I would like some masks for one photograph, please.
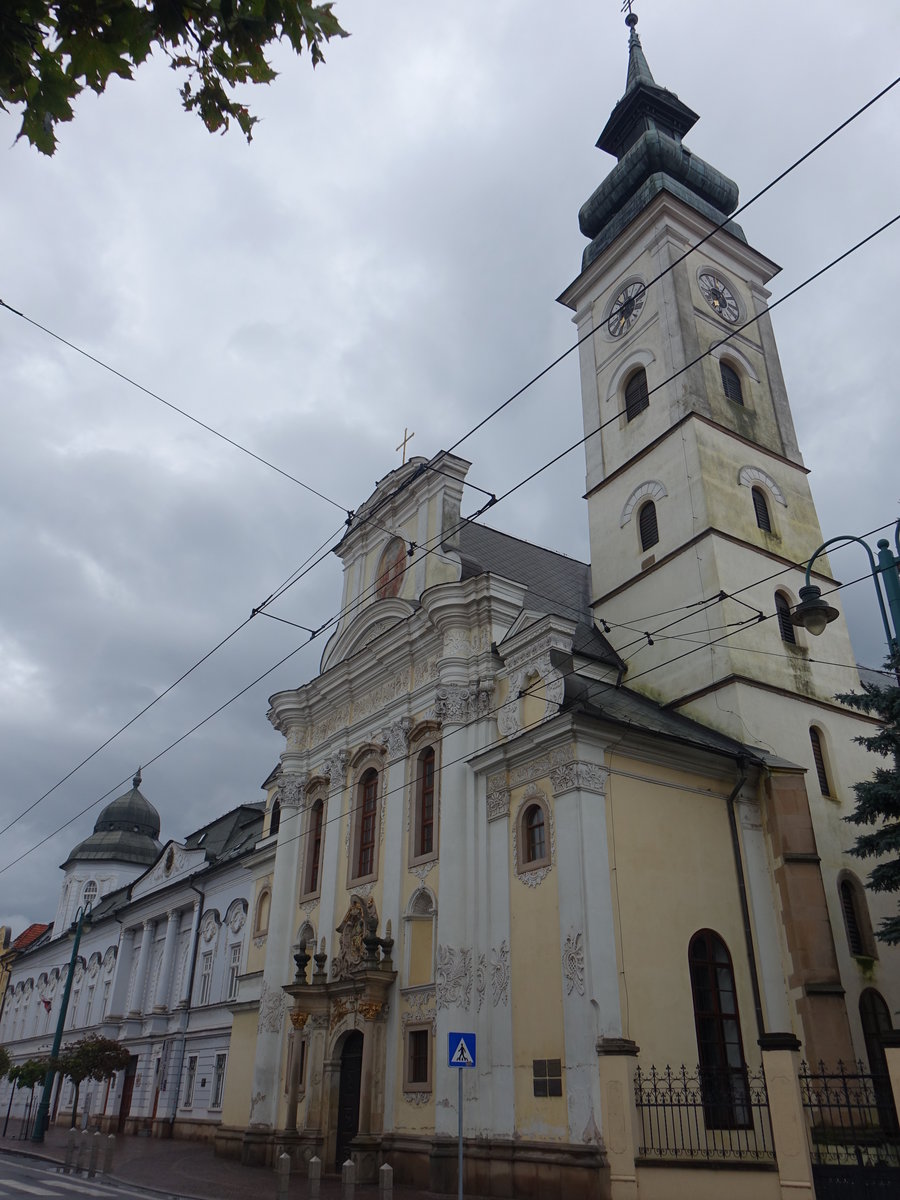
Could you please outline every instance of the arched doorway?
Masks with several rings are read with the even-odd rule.
[[[358,1132],[363,1048],[363,1034],[355,1030],[347,1035],[341,1051],[339,1092],[337,1121],[335,1167],[339,1171],[349,1154],[349,1145]]]

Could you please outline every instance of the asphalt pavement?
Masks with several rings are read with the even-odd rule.
[[[234,1161],[216,1157],[208,1143],[119,1135],[116,1139],[111,1170],[108,1175],[97,1174],[95,1191],[77,1192],[71,1185],[90,1186],[85,1174],[53,1175],[58,1183],[45,1185],[48,1190],[35,1192],[22,1183],[19,1191],[7,1191],[8,1196],[63,1195],[121,1196],[125,1200],[134,1195],[128,1188],[137,1188],[175,1200],[276,1200],[278,1183],[272,1168],[246,1166]],[[64,1163],[68,1129],[52,1126],[41,1145],[19,1139],[18,1122],[12,1121],[6,1138],[0,1138],[0,1180],[6,1165],[25,1167],[29,1164],[56,1167]],[[290,1179],[288,1194],[289,1200],[305,1200],[309,1193],[304,1174],[296,1173]],[[340,1200],[341,1186],[337,1175],[322,1178],[320,1200]],[[395,1200],[440,1200],[438,1194],[394,1186]],[[357,1185],[356,1194],[360,1200],[375,1200],[379,1195],[377,1185]],[[0,1196],[4,1195],[4,1184],[0,1181]]]

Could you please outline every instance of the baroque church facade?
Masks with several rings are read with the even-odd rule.
[[[853,739],[872,725],[833,700],[859,681],[843,616],[829,626],[828,665],[812,661],[806,634],[790,621],[807,560],[822,539],[795,433],[766,301],[775,266],[732,221],[738,187],[681,142],[698,117],[652,77],[631,17],[627,85],[597,144],[618,162],[579,214],[587,245],[580,273],[559,299],[572,310],[579,335],[591,564],[582,564],[460,517],[468,463],[452,454],[413,459],[384,478],[352,519],[337,552],[343,564],[341,615],[313,681],[271,697],[269,719],[286,741],[268,786],[265,838],[254,857],[253,942],[238,994],[218,1151],[268,1163],[284,1148],[300,1163],[316,1154],[330,1171],[352,1156],[364,1180],[389,1160],[397,1179],[448,1192],[456,1187],[457,1076],[446,1060],[452,1031],[477,1035],[477,1065],[463,1076],[467,1187],[478,1194],[609,1195],[609,1147],[631,1116],[631,1097],[604,1084],[603,1056],[627,1053],[648,1067],[696,1063],[717,1100],[704,1104],[708,1124],[738,1128],[763,1035],[792,1034],[808,1061],[875,1061],[900,999],[897,953],[876,947],[871,928],[888,908],[866,892],[846,851],[853,785],[873,768]],[[823,557],[815,581],[835,586]]]

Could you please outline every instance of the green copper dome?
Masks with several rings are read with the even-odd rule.
[[[682,139],[699,117],[674,94],[656,84],[646,60],[636,30],[637,17],[631,13],[625,22],[630,26],[628,74],[625,93],[615,106],[596,146],[619,159],[617,165],[581,208],[578,223],[583,234],[592,240],[583,255],[583,269],[589,265],[661,190],[668,191],[719,225],[738,206],[738,185],[684,146]],[[728,221],[727,230],[744,241],[744,234],[737,224]]]
[[[158,812],[139,790],[141,775],[139,770],[133,780],[131,789],[115,799],[102,810],[96,821],[93,833],[73,849],[63,867],[74,861],[114,861],[150,865],[155,861],[162,849],[159,842],[160,820]]]

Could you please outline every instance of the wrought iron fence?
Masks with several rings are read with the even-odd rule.
[[[638,1066],[635,1078],[635,1100],[641,1122],[640,1154],[647,1157],[734,1160],[774,1161],[774,1150],[765,1080],[761,1070],[713,1071],[701,1068],[691,1073],[683,1065],[679,1070],[667,1066],[662,1071],[652,1066],[644,1072]]]
[[[821,1061],[814,1071],[803,1061],[799,1077],[803,1105],[809,1121],[813,1162],[833,1166],[900,1167],[900,1133],[889,1076],[868,1073],[861,1061],[848,1066],[839,1061],[836,1069],[829,1071]]]

